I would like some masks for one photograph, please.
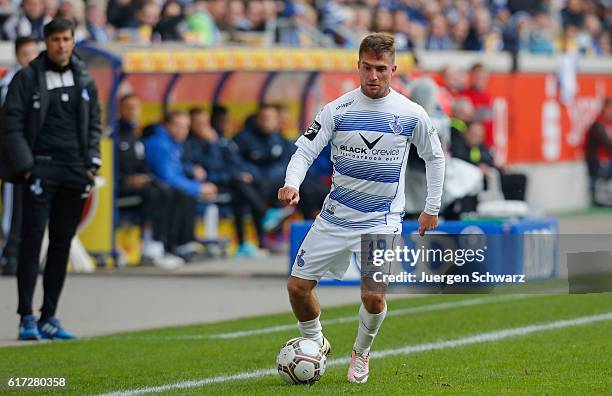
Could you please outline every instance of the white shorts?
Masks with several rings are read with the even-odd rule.
[[[311,228],[299,248],[292,266],[291,276],[303,279],[319,281],[322,277],[327,276],[338,279],[342,279],[352,260],[356,261],[357,266],[361,269],[361,235],[366,234],[401,234],[401,224],[395,225],[385,225],[366,230],[359,230],[353,231],[333,225],[317,217]]]

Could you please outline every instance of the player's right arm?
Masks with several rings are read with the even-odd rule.
[[[278,192],[278,198],[284,205],[296,205],[299,201],[299,188],[303,181],[309,168],[322,150],[328,143],[331,138],[334,127],[333,117],[331,113],[330,106],[326,105],[315,118],[313,122],[301,137],[295,143],[298,148],[292,156],[287,168],[284,186]]]

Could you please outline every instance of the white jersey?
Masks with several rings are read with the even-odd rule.
[[[403,218],[405,199],[405,173],[410,144],[415,144],[421,158],[425,160],[427,168],[428,192],[425,208],[426,213],[437,214],[440,208],[444,170],[444,157],[439,139],[428,116],[422,107],[392,89],[384,98],[370,99],[357,88],[323,107],[308,130],[296,142],[298,149],[291,160],[287,170],[285,184],[299,189],[308,168],[326,145],[331,141],[331,158],[333,165],[332,188],[325,201],[319,217],[331,224],[348,229],[359,230],[388,225],[399,225]]]

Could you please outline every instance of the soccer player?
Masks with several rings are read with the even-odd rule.
[[[323,335],[320,320],[320,306],[314,288],[321,277],[328,274],[341,279],[349,265],[351,254],[358,260],[362,234],[400,234],[404,205],[404,177],[409,147],[414,143],[425,162],[428,191],[424,210],[419,219],[419,231],[421,235],[437,226],[437,215],[440,207],[444,174],[444,158],[438,136],[423,108],[390,88],[390,81],[397,68],[394,62],[395,52],[393,36],[374,32],[360,43],[358,66],[361,86],[324,106],[306,132],[296,142],[297,150],[292,157],[287,169],[285,184],[278,192],[278,199],[285,204],[296,205],[300,198],[299,188],[309,167],[322,149],[331,141],[334,167],[332,187],[320,213],[299,249],[287,286],[292,307],[302,336],[319,343],[322,353],[328,354],[332,347]],[[347,376],[350,382],[363,383],[368,380],[370,348],[387,312],[384,291],[362,287],[359,314],[360,321]]]

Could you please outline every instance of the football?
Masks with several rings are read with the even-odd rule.
[[[279,375],[289,384],[307,384],[312,385],[321,378],[325,371],[326,357],[320,353],[320,346],[315,342],[305,338],[299,337],[288,340],[280,350],[277,357],[277,366]]]

